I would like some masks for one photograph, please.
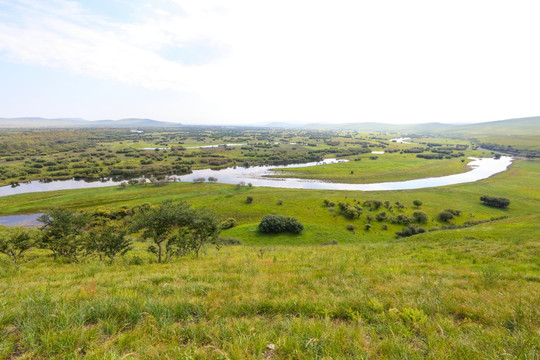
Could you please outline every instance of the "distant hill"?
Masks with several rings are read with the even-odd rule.
[[[426,133],[440,132],[456,127],[456,125],[449,124],[435,123],[411,124],[393,124],[370,122],[363,123],[354,123],[332,124],[307,124],[305,128],[336,130],[352,130],[361,131],[384,132],[403,132]]]
[[[470,124],[447,124],[439,123],[407,124],[391,124],[370,122],[360,123],[324,124],[308,124],[303,127],[311,129],[334,130],[349,130],[379,132],[397,132],[415,134],[429,134],[487,136],[490,135],[540,135],[540,117],[528,117],[526,118],[520,118],[504,120]]]
[[[0,118],[0,128],[129,128],[152,127],[176,127],[182,124],[178,123],[165,122],[149,119],[130,118],[118,120],[102,120],[92,121],[75,118],[63,118],[51,119],[35,117],[27,117],[23,118]]]
[[[487,135],[540,135],[540,116],[535,117],[519,118],[479,123],[457,126],[448,130],[449,134],[463,135],[463,134],[480,136]]]

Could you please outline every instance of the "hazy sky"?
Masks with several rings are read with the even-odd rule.
[[[421,0],[326,0],[244,0],[0,0],[0,117],[40,116],[45,117],[80,117],[90,119],[114,119],[128,117],[143,117],[187,123],[252,124],[274,121],[298,123],[317,122],[333,123],[374,121],[396,123],[439,122],[475,122],[540,115],[540,2],[515,0]]]

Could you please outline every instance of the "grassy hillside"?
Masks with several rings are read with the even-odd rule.
[[[196,207],[210,207],[223,218],[235,217],[240,225],[221,234],[242,239],[243,245],[206,248],[199,258],[183,257],[161,265],[145,250],[149,244],[136,240],[134,249],[111,266],[91,258],[74,264],[55,260],[45,250],[34,250],[18,270],[4,257],[0,257],[0,358],[45,359],[353,359],[475,359],[498,358],[535,359],[540,357],[540,245],[538,241],[540,214],[539,161],[518,160],[506,171],[483,181],[440,188],[389,192],[360,192],[254,188],[215,184],[172,183],[159,187],[141,185],[17,195],[0,198],[0,214],[31,213],[55,207],[92,210],[101,207],[113,209],[145,203],[157,204],[165,199],[184,199]],[[410,214],[417,209],[411,204],[416,198],[423,202],[420,209],[429,215],[428,229],[446,225],[435,219],[439,211],[450,208],[464,211],[452,222],[458,226],[472,220],[488,221],[472,227],[433,231],[399,240],[393,234],[403,227],[389,223],[386,231],[378,221],[371,221],[372,229],[364,230],[368,216],[378,213],[365,208],[360,219],[350,220],[322,205],[325,198],[333,202],[360,202],[371,199],[398,201],[406,206],[394,213]],[[258,221],[267,213],[297,217],[306,227],[301,235],[261,235],[257,230]],[[482,194],[508,197],[512,202],[508,209],[493,209],[478,202]],[[253,196],[253,203],[246,204],[246,196]],[[357,226],[354,231],[347,230],[347,225]],[[505,215],[506,219],[490,221]]]
[[[471,124],[463,125],[444,124],[435,122],[431,123],[417,124],[395,124],[373,123],[368,122],[364,123],[321,124],[312,124],[306,125],[307,128],[336,130],[341,129],[363,131],[418,134],[434,134],[467,136],[504,135],[540,135],[540,117],[529,117],[527,118],[520,118]]]
[[[210,248],[201,258],[186,258],[162,265],[151,263],[141,246],[127,258],[112,267],[101,263],[60,264],[42,256],[25,264],[18,270],[3,264],[0,274],[0,358],[93,359],[185,359],[323,359],[379,358],[384,359],[475,359],[498,358],[503,354],[511,358],[534,359],[539,357],[540,249],[537,239],[539,216],[529,215],[468,229],[429,233],[402,240],[365,242],[332,246],[300,246],[288,245],[227,247],[218,252]]]

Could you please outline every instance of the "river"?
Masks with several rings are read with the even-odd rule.
[[[260,186],[282,188],[334,190],[383,191],[416,189],[442,186],[479,181],[506,170],[511,165],[512,157],[503,156],[499,159],[490,158],[474,159],[468,164],[471,169],[467,172],[444,176],[402,181],[365,184],[334,183],[317,180],[311,180],[292,178],[269,178],[268,176],[274,174],[271,169],[282,169],[315,166],[346,161],[346,160],[327,159],[320,162],[313,162],[302,164],[293,164],[285,166],[272,166],[234,167],[218,170],[207,169],[199,170],[194,170],[191,174],[171,177],[181,181],[192,181],[197,178],[215,177],[219,183],[234,184],[241,182],[250,183],[254,186]],[[0,187],[0,197],[18,194],[70,189],[76,189],[111,186],[120,184],[121,181],[108,180],[104,181],[87,182],[80,180],[63,180],[59,181],[45,182],[34,181],[23,183],[16,187],[6,186]]]

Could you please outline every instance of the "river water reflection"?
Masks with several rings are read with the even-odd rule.
[[[311,180],[292,178],[270,178],[269,175],[276,175],[270,170],[278,168],[282,169],[315,166],[346,161],[346,160],[327,159],[321,162],[313,162],[302,164],[294,164],[286,166],[269,166],[237,167],[218,170],[207,169],[201,170],[194,170],[192,174],[174,177],[179,181],[192,181],[197,178],[215,177],[219,183],[234,184],[241,182],[250,183],[254,186],[303,189],[338,190],[378,191],[403,190],[416,189],[442,186],[472,182],[484,179],[506,170],[512,162],[512,158],[503,156],[499,159],[489,158],[475,159],[469,163],[471,170],[462,173],[439,177],[435,177],[412,180],[366,184],[354,184],[326,182],[319,180]],[[76,189],[111,186],[120,184],[121,181],[108,180],[104,181],[88,182],[77,180],[65,180],[61,181],[44,182],[34,181],[27,183],[21,183],[18,187],[5,186],[0,188],[0,196],[5,196],[25,193],[72,189]]]
[[[331,190],[382,191],[416,189],[443,186],[478,181],[504,171],[511,165],[512,157],[502,157],[498,159],[491,158],[475,159],[469,163],[471,170],[463,173],[445,176],[403,181],[366,184],[356,184],[334,183],[317,180],[309,180],[293,178],[268,178],[276,173],[269,170],[278,168],[282,169],[313,166],[317,166],[347,161],[345,160],[327,159],[321,162],[314,162],[303,164],[296,164],[285,166],[275,166],[239,167],[216,170],[207,169],[203,170],[194,170],[192,174],[175,177],[181,181],[192,181],[197,178],[215,177],[219,183],[236,184],[241,182],[250,183],[254,186],[262,186],[278,188],[312,189]],[[24,183],[14,188],[10,186],[0,187],[0,196],[5,196],[26,193],[70,189],[78,189],[118,185],[121,182],[112,180],[93,182],[86,182],[78,180],[65,180],[63,181],[43,182],[35,181],[28,183]],[[0,225],[16,226],[14,225],[33,226],[38,225],[37,218],[42,214],[31,214],[0,217]]]

